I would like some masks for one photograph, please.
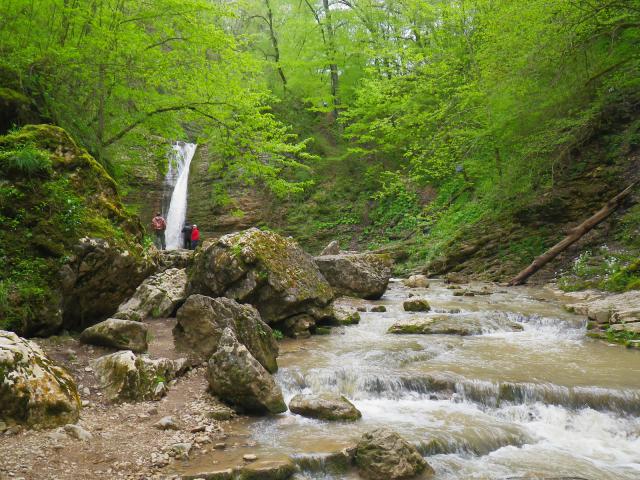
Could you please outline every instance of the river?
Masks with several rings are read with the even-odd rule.
[[[346,395],[362,413],[362,419],[354,423],[332,423],[308,419],[289,413],[276,416],[238,421],[234,431],[251,438],[249,448],[215,459],[216,465],[231,464],[248,450],[260,457],[294,456],[305,469],[302,479],[359,479],[355,472],[328,474],[322,456],[354,443],[364,431],[380,426],[390,427],[418,446],[436,472],[435,480],[530,478],[570,476],[594,480],[637,480],[640,476],[640,352],[585,338],[585,319],[562,310],[562,296],[548,289],[490,287],[494,294],[471,297],[454,297],[442,282],[434,281],[428,289],[409,289],[394,280],[382,300],[376,302],[346,301],[353,306],[383,304],[388,308],[385,313],[362,312],[359,325],[335,328],[330,335],[282,342],[277,378],[287,401],[297,393],[332,391]],[[426,296],[434,311],[458,311],[459,318],[480,319],[484,333],[475,336],[437,335],[393,335],[386,332],[395,322],[428,314],[403,312],[402,302],[411,293]],[[212,460],[205,455],[188,468],[201,470]],[[514,321],[523,326],[520,332],[507,327]]]

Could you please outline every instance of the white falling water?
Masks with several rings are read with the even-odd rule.
[[[183,247],[182,234],[182,229],[184,225],[187,207],[188,181],[190,163],[195,153],[197,146],[196,144],[182,142],[178,142],[172,146],[173,152],[169,159],[169,169],[166,176],[165,183],[168,188],[172,188],[172,193],[166,218],[167,227],[165,232],[166,238],[166,248],[170,250]]]

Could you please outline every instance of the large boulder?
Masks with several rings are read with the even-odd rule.
[[[171,316],[181,304],[185,301],[186,297],[187,274],[185,269],[170,268],[147,278],[138,287],[132,297],[118,307],[118,311],[113,317],[141,321],[148,317],[159,318]]]
[[[434,474],[433,470],[422,457],[415,447],[407,442],[397,433],[384,428],[378,428],[363,435],[356,448],[355,463],[361,476],[370,480],[392,480],[413,478],[421,474],[425,475]]]
[[[309,255],[304,252],[292,239],[283,237],[274,233],[252,228],[245,231],[223,236],[215,242],[204,245],[201,251],[196,254],[188,288],[189,294],[197,293],[213,297],[230,297],[241,303],[253,304],[259,311],[263,320],[270,325],[295,315],[312,312],[316,308],[326,307],[333,298],[333,291]]]
[[[158,399],[166,393],[166,383],[185,372],[187,363],[185,359],[172,360],[164,358],[154,359],[142,355],[137,356],[131,351],[122,351],[103,356],[93,361],[92,366],[108,399],[114,401],[129,401]]]
[[[599,297],[589,298],[582,302],[567,305],[567,309],[575,313],[587,316],[591,320],[600,324],[626,324],[640,321],[640,291],[631,291],[623,293]]]
[[[128,250],[100,238],[82,238],[74,249],[74,254],[61,270],[60,275],[63,297],[63,306],[65,325],[70,328],[86,325],[109,317],[127,297],[131,295],[137,287],[155,267],[150,258],[134,255]]]
[[[239,342],[231,328],[226,328],[218,344],[218,349],[209,360],[207,376],[211,393],[223,401],[247,413],[281,413],[287,410],[281,391],[267,370],[254,358],[246,347]]]
[[[307,417],[333,421],[354,421],[361,418],[361,412],[348,400],[344,396],[328,393],[320,394],[299,394],[293,397],[289,404],[289,408],[292,413]]]
[[[191,295],[177,313],[177,323],[173,330],[174,339],[177,349],[188,354],[195,361],[207,361],[218,348],[218,344],[225,328],[231,328],[239,342],[245,345],[254,358],[260,362],[263,367],[272,373],[277,371],[278,344],[274,337],[272,329],[262,320],[257,310],[250,305],[244,305],[226,297],[214,298],[201,295]]]
[[[54,364],[34,342],[21,338],[12,332],[0,331],[0,420],[9,424],[16,423],[30,426],[51,427],[73,423],[78,420],[80,409],[80,400],[74,380],[65,370]]]
[[[412,275],[408,278],[403,281],[404,285],[410,288],[428,288],[430,284],[427,276],[420,274],[418,275]]]
[[[82,332],[79,339],[82,343],[115,348],[121,350],[131,350],[135,352],[145,352],[148,348],[147,338],[148,336],[148,329],[147,325],[140,322],[120,319],[110,318],[93,326],[89,327]]]
[[[315,257],[315,262],[324,276],[334,289],[337,294],[367,299],[378,299],[385,293],[392,271],[392,261],[389,255],[368,253],[347,253],[333,255],[326,255]]]

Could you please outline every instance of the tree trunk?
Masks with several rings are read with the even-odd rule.
[[[267,10],[267,21],[269,30],[269,34],[273,49],[274,49],[274,61],[276,65],[276,68],[283,85],[283,89],[286,93],[287,87],[287,80],[281,65],[280,60],[280,51],[278,42],[273,23],[273,14],[270,2],[269,0],[264,0]]]
[[[336,63],[336,50],[334,26],[333,27],[329,0],[323,0],[323,8],[325,17],[328,47],[328,51],[330,59],[329,66],[330,71],[331,91],[333,106],[333,115],[334,121],[338,116],[338,107],[340,103],[339,98],[339,76],[338,67]]]
[[[562,252],[577,241],[593,228],[613,213],[621,204],[624,199],[630,194],[632,190],[640,181],[636,180],[624,190],[612,199],[607,202],[599,211],[572,230],[568,236],[541,255],[534,260],[527,268],[523,270],[509,282],[509,286],[520,285],[526,283],[527,279]]]

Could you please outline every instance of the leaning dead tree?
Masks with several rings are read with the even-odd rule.
[[[607,202],[598,212],[570,231],[569,235],[534,260],[527,268],[523,270],[509,282],[510,286],[520,285],[526,283],[527,279],[552,260],[562,252],[577,241],[588,232],[601,222],[611,215],[622,203],[632,190],[640,181],[636,180],[616,196]]]

